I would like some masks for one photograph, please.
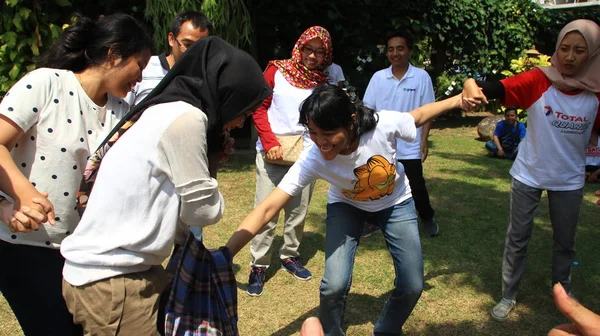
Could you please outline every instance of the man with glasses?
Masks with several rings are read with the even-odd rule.
[[[142,74],[142,81],[135,86],[125,99],[131,106],[136,105],[146,97],[162,79],[173,65],[192,44],[201,38],[212,35],[213,26],[211,22],[204,14],[194,11],[186,11],[176,16],[172,22],[170,31],[168,35],[168,41],[171,49],[169,54],[164,53],[151,57],[149,62]]]

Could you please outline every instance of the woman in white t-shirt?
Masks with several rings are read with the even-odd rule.
[[[0,191],[12,199],[0,201],[1,222],[0,231],[0,255],[4,256],[0,261],[0,290],[10,305],[26,335],[66,335],[81,334],[81,329],[74,326],[61,294],[63,259],[59,250],[62,240],[73,232],[80,219],[76,210],[78,189],[83,175],[86,160],[129,109],[122,99],[141,78],[141,73],[150,58],[151,40],[138,21],[129,15],[117,14],[104,17],[95,22],[85,17],[78,17],[40,59],[40,68],[29,73],[15,84],[0,103]],[[32,201],[37,198],[44,204],[43,208]],[[48,193],[47,199],[41,192]]]
[[[394,263],[396,277],[392,293],[375,325],[374,333],[397,335],[402,334],[402,327],[420,297],[423,287],[423,264],[416,213],[407,180],[403,171],[396,171],[396,140],[400,138],[410,142],[415,139],[418,127],[446,111],[455,108],[476,106],[475,100],[465,101],[459,96],[423,106],[409,113],[399,113],[395,111],[383,111],[376,113],[360,105],[354,105],[342,89],[327,84],[316,88],[303,103],[300,112],[300,123],[306,127],[315,145],[304,151],[274,191],[251,212],[237,229],[238,235],[234,235],[227,245],[234,254],[246,243],[240,236],[244,233],[254,234],[274,216],[291,198],[317,179],[322,179],[330,183],[328,198],[326,223],[325,270],[320,289],[320,318],[326,335],[343,335],[342,322],[347,293],[350,287],[353,264],[364,221],[368,219],[378,224],[382,231]]]
[[[600,28],[595,22],[588,20],[575,20],[566,25],[559,34],[555,51],[551,59],[551,66],[541,67],[495,82],[480,82],[470,79],[465,82],[465,89],[474,89],[481,87],[488,98],[500,98],[505,105],[521,106],[528,111],[528,122],[527,135],[520,145],[519,153],[510,171],[512,177],[510,197],[510,214],[505,243],[502,271],[502,298],[490,313],[493,320],[505,322],[515,306],[519,284],[525,271],[528,243],[532,236],[533,223],[543,190],[547,191],[553,235],[551,280],[553,284],[559,282],[571,296],[571,270],[575,255],[575,238],[584,189],[585,152],[592,135],[592,128],[600,126]]]

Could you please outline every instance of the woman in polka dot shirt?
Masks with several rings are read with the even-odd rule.
[[[5,225],[0,225],[0,290],[12,308],[26,335],[65,335],[82,334],[81,329],[75,326],[62,298],[61,288],[64,259],[59,250],[62,240],[73,232],[80,219],[76,209],[76,197],[83,174],[86,160],[129,109],[122,99],[141,78],[141,74],[150,57],[151,40],[139,22],[127,15],[115,14],[93,21],[84,17],[78,17],[41,58],[38,69],[31,72],[14,85],[0,104],[0,219]],[[34,198],[42,199],[44,209],[33,202]]]

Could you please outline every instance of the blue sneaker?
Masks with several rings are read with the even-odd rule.
[[[361,232],[361,237],[364,238],[372,236],[374,234],[381,232],[379,226],[376,224],[371,223],[369,222],[365,222],[365,224],[363,227],[362,234]]]
[[[304,267],[299,259],[294,257],[281,260],[282,264],[282,269],[283,269],[290,273],[295,277],[300,280],[308,280],[312,278],[311,272]]]
[[[247,290],[247,294],[251,296],[260,296],[263,291],[265,279],[265,273],[266,269],[259,267],[252,267],[249,278],[248,283]]]

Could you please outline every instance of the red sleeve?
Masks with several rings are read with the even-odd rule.
[[[525,109],[527,109],[533,105],[551,85],[551,82],[539,68],[534,69],[502,80],[501,81],[505,89],[505,97],[502,103],[506,106],[516,106]]]
[[[599,129],[600,129],[600,93],[596,93],[597,98],[599,102],[598,106],[598,110],[596,118],[594,125],[594,128]]]
[[[261,141],[263,147],[266,152],[273,147],[280,145],[272,131],[268,118],[267,112],[272,102],[272,94],[263,101],[261,105],[252,115],[254,126]],[[274,87],[274,79],[277,69],[275,66],[271,65],[265,69],[264,74],[265,79],[268,85],[272,88]]]

